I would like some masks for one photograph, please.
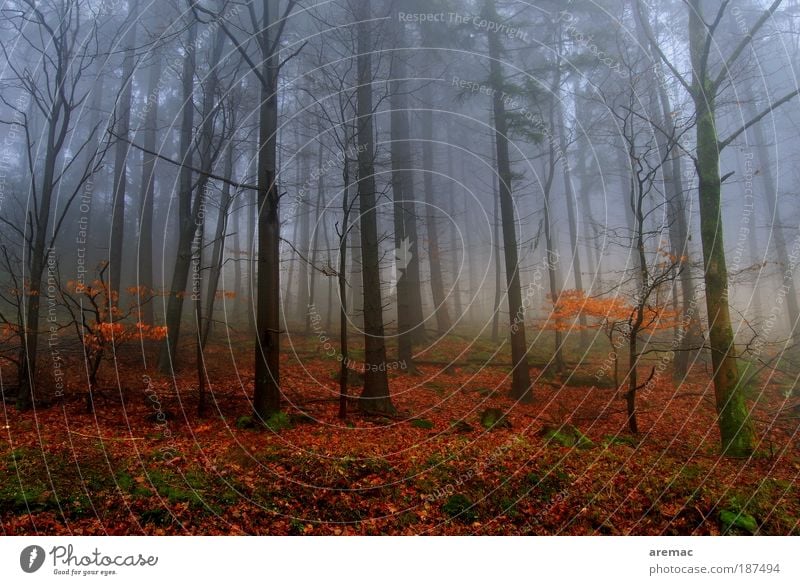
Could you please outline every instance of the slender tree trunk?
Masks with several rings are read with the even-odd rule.
[[[505,108],[502,96],[504,87],[501,60],[501,45],[497,32],[489,29],[488,36],[490,63],[490,84],[493,89],[493,109],[496,151],[499,179],[499,189],[505,259],[506,279],[509,310],[512,360],[512,380],[511,397],[522,402],[530,402],[533,397],[527,357],[527,345],[525,333],[524,310],[521,293],[514,207],[511,186],[512,176],[508,148],[508,132]],[[486,0],[485,6],[487,18],[497,23],[497,14],[493,0]]]
[[[48,227],[50,222],[56,163],[67,135],[71,115],[71,111],[60,97],[52,104],[46,123],[45,156],[41,170],[42,176],[40,184],[41,193],[31,243],[27,249],[30,254],[28,264],[30,271],[28,277],[29,293],[22,296],[23,300],[22,346],[20,350],[20,362],[19,388],[16,405],[19,410],[27,410],[35,406],[37,360],[38,354],[40,303],[42,284],[42,279],[48,259],[47,238],[50,234]],[[65,71],[61,65],[56,70],[54,82],[58,88],[64,83]],[[32,186],[35,178],[31,177]]]
[[[204,357],[204,350],[208,332],[209,318],[203,323],[202,288],[204,231],[201,226],[196,237],[196,247],[193,257],[193,297],[195,313],[196,339],[196,371],[198,380],[198,416],[204,416],[206,407],[206,371]],[[213,295],[212,288],[209,283],[208,291]]]
[[[213,325],[213,315],[217,290],[222,272],[225,244],[227,232],[229,212],[231,204],[231,187],[230,183],[224,183],[221,194],[209,268],[209,276],[207,285],[205,309],[205,317],[203,321],[202,338],[202,347],[204,350]],[[224,176],[230,180],[233,173],[233,145],[231,140],[226,147],[224,166]]]
[[[497,182],[493,181],[493,200],[494,204],[493,221],[493,241],[495,272],[495,295],[493,308],[492,331],[492,341],[497,343],[498,339],[499,320],[501,311],[501,304],[503,293],[502,276],[500,234],[501,226],[499,208],[499,198]],[[497,169],[496,158],[496,149],[493,153],[493,167]]]
[[[326,277],[327,290],[326,330],[330,331],[332,326],[333,314],[334,309],[333,308],[334,279]],[[333,245],[330,238],[328,221],[323,220],[324,237],[327,253],[327,266],[331,269],[333,269],[333,260],[331,252]],[[341,244],[339,243],[338,247],[340,248]],[[344,276],[344,273],[338,276]],[[346,229],[345,225],[342,229]],[[344,297],[342,297],[342,301],[344,301]]]
[[[256,216],[258,207],[258,194],[254,192],[250,195],[249,199],[247,219],[248,231],[248,249],[247,278],[248,284],[247,293],[247,316],[248,332],[254,335],[256,334],[256,317],[257,309],[256,305],[257,289],[257,249],[256,245],[257,229],[258,229]]]
[[[278,120],[278,61],[276,53],[263,55],[262,69],[261,102],[259,108],[258,189],[258,270],[255,367],[254,411],[263,420],[280,409],[279,365],[280,321],[280,232],[279,195],[276,183],[276,160]],[[263,0],[263,20],[261,24],[261,47],[273,47],[272,30],[277,13],[277,2],[273,0]]]
[[[556,80],[554,87],[557,93],[553,98],[555,102],[556,113],[558,117],[558,135],[560,155],[560,165],[562,169],[569,228],[571,251],[571,262],[575,287],[579,291],[583,291],[582,275],[578,237],[578,229],[576,213],[576,204],[566,138],[567,129],[562,102],[561,61],[560,55],[556,63]],[[580,329],[580,350],[585,350],[589,344],[586,315],[582,310],[578,317]],[[559,48],[561,44],[560,31],[559,33]]]
[[[233,287],[235,295],[234,308],[234,313],[238,323],[241,309],[244,305],[244,292],[242,288],[243,278],[241,246],[242,245],[240,233],[242,226],[242,204],[238,193],[233,203],[233,212],[232,216],[233,226],[233,247],[234,273],[233,275],[234,283]]]
[[[716,127],[714,86],[710,79],[700,74],[706,68],[701,64],[708,30],[702,19],[701,0],[689,0],[689,37],[694,77],[692,89],[696,117],[697,167],[699,178],[699,203],[701,236],[704,259],[707,310],[716,404],[723,453],[732,456],[749,456],[753,451],[753,432],[736,359],[733,333],[728,302],[728,278],[724,246],[721,206],[721,180],[719,172],[719,141]]]
[[[318,246],[320,226],[325,195],[324,190],[324,173],[320,172],[317,182],[317,196],[315,206],[315,221],[313,231],[311,238],[311,251],[309,279],[309,306],[306,311],[305,331],[306,335],[311,335],[311,306],[316,307],[316,294],[317,272],[316,268],[319,256]],[[317,168],[321,170],[323,163],[323,146],[322,141],[318,138]]]
[[[690,361],[696,353],[692,348],[700,345],[702,338],[697,312],[694,308],[694,286],[691,273],[688,224],[683,183],[683,175],[680,150],[676,148],[672,148],[661,170],[664,177],[669,225],[670,245],[679,262],[683,321],[681,335],[677,348],[673,372],[673,380],[679,383],[686,378]],[[645,8],[633,11],[636,19],[638,38],[650,57],[655,63],[657,75],[653,75],[650,82],[652,86],[653,100],[658,105],[653,108],[652,120],[659,120],[658,127],[653,130],[660,141],[662,151],[665,146],[665,131],[668,136],[675,136],[675,130],[670,99],[663,83],[658,82],[662,75],[661,68],[649,39],[654,38]]]
[[[138,0],[133,0],[128,15],[128,28],[124,39],[125,51],[122,68],[122,90],[115,108],[116,124],[114,133],[118,136],[115,147],[114,182],[112,205],[112,217],[109,250],[109,284],[111,291],[119,294],[123,264],[123,251],[125,216],[125,201],[128,176],[127,169],[127,160],[130,148],[129,140],[131,106],[134,68],[134,47],[136,40],[136,25],[138,18]]]
[[[422,155],[423,177],[425,200],[425,215],[430,273],[431,289],[438,333],[443,336],[451,329],[451,322],[447,305],[442,275],[437,203],[434,193],[434,162],[432,101],[431,86],[427,85],[423,88],[425,105],[421,115],[422,122]]]
[[[364,302],[365,362],[364,388],[361,397],[362,409],[372,412],[388,413],[395,412],[390,398],[386,366],[386,356],[380,281],[379,248],[375,202],[373,111],[372,88],[373,76],[371,59],[374,48],[371,37],[371,8],[366,2],[359,6],[357,30],[357,54],[358,83],[357,94],[358,142],[361,148],[358,154],[358,194],[359,198],[362,250]]]
[[[182,70],[182,118],[180,134],[180,155],[183,165],[180,170],[178,193],[178,237],[177,250],[168,300],[166,314],[167,335],[159,357],[159,369],[163,374],[168,374],[176,369],[177,346],[179,341],[184,297],[188,280],[192,255],[192,243],[197,227],[195,216],[200,210],[192,205],[193,185],[193,173],[190,168],[193,162],[192,149],[192,136],[194,120],[194,109],[193,96],[196,65],[195,50],[187,51]],[[189,28],[187,42],[188,46],[194,46],[197,35],[197,24],[193,23]],[[208,177],[202,177],[195,188],[196,198],[205,189],[208,181]],[[207,90],[202,113],[209,119],[212,114],[205,107],[209,102]],[[204,132],[205,140],[209,139],[208,132]],[[202,159],[203,165],[208,162]]]
[[[295,274],[301,261],[296,256],[295,251],[290,249],[288,260],[289,267],[286,276],[284,287],[284,294],[287,301],[287,308],[284,313],[290,318],[300,312],[298,296],[293,294],[292,290]],[[298,233],[300,229],[300,219],[298,214],[293,219],[291,241],[294,246],[298,239]]]
[[[142,155],[142,174],[140,187],[139,230],[139,237],[137,241],[137,261],[138,265],[137,286],[146,288],[145,293],[149,298],[154,287],[153,270],[153,231],[156,166],[157,157],[149,152],[156,152],[158,109],[160,93],[159,83],[162,73],[161,50],[155,49],[148,73],[148,91],[144,106],[144,133],[143,144],[145,151]],[[151,326],[154,322],[153,305],[151,302],[144,303],[140,292],[137,300],[139,305],[140,319]]]
[[[455,322],[462,320],[464,314],[460,282],[461,278],[458,253],[459,247],[458,227],[456,219],[460,213],[455,196],[456,191],[455,186],[454,168],[452,140],[450,129],[450,124],[448,124],[448,136],[446,149],[449,210],[450,210],[449,233],[450,248],[449,253],[451,262],[452,284],[452,289],[451,293],[456,317]],[[467,257],[466,250],[462,250],[462,263]]]
[[[392,170],[391,181],[394,204],[395,260],[396,299],[398,336],[398,360],[410,372],[415,371],[413,360],[413,341],[421,336],[423,326],[421,304],[418,235],[416,221],[416,211],[410,138],[407,88],[404,80],[407,76],[406,55],[399,52],[393,56],[391,66],[391,154]],[[405,47],[406,39],[404,25],[395,13],[393,20],[394,43],[399,48]],[[396,8],[403,9],[402,2]]]
[[[337,281],[340,300],[339,322],[340,348],[341,358],[339,376],[339,418],[344,420],[347,416],[348,381],[349,365],[348,330],[347,299],[347,282],[346,277],[349,221],[350,213],[353,202],[350,196],[350,163],[345,152],[343,168],[342,172],[343,180],[342,208],[343,214],[342,227],[339,236],[339,255]],[[349,140],[345,139],[345,145],[349,144]]]
[[[298,279],[295,314],[298,325],[302,324],[304,331],[310,330],[309,296],[309,273],[310,267],[308,263],[310,244],[310,219],[311,205],[309,192],[304,189],[298,208],[299,217],[295,218],[299,233],[299,241],[296,237],[292,243],[298,248],[301,258],[294,256],[298,273]],[[309,153],[300,150],[301,139],[298,133],[296,139],[298,152],[296,156],[297,166],[299,170],[298,185],[307,185],[305,178],[309,176]]]
[[[644,310],[651,292],[649,270],[645,253],[644,232],[644,221],[645,216],[643,208],[645,194],[640,185],[631,189],[631,206],[634,212],[635,230],[633,249],[637,257],[637,268],[639,272],[639,281],[642,287],[639,291],[635,308],[635,316],[630,325],[630,332],[628,342],[629,356],[628,381],[629,385],[626,395],[626,403],[629,429],[631,433],[638,434],[638,425],[636,413],[636,395],[638,388],[638,367],[639,363],[638,342],[638,337],[644,321]]]
[[[551,302],[555,308],[560,298],[560,276],[558,272],[559,255],[555,245],[552,229],[550,198],[556,163],[554,148],[551,144],[550,151],[550,163],[546,181],[543,191],[544,202],[543,223],[545,235],[546,257],[546,264],[548,272],[548,279]],[[552,360],[555,371],[561,373],[566,368],[563,356],[563,342],[560,324],[557,320],[554,324],[554,348]]]
[[[350,272],[348,292],[348,300],[347,304],[351,309],[351,317],[355,328],[363,329],[364,319],[363,291],[364,285],[363,275],[362,246],[361,231],[357,222],[350,228],[350,247],[352,252],[349,264],[350,265],[349,272]]]
[[[770,218],[771,233],[774,237],[775,252],[782,271],[782,284],[787,290],[785,297],[789,331],[795,345],[800,344],[800,309],[798,305],[798,294],[793,275],[782,224],[783,219],[781,215],[775,178],[762,126],[757,124],[752,127],[753,140],[756,150],[756,155],[759,165],[759,172],[766,196],[767,208]],[[746,116],[750,119],[756,117],[755,97],[751,84],[745,82],[744,97]],[[756,229],[753,221],[752,233],[754,238]],[[756,293],[760,287],[756,285]]]
[[[639,433],[636,412],[636,397],[638,382],[637,370],[638,362],[638,331],[633,331],[629,337],[629,371],[628,375],[629,387],[625,395],[628,427],[631,433],[635,435]]]

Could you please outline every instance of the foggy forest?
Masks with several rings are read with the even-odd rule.
[[[5,535],[694,535],[800,535],[800,305],[795,270],[800,262],[800,84],[800,2],[790,0],[5,0],[0,5],[0,522]]]

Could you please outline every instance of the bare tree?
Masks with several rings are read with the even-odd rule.
[[[18,223],[5,217],[0,217],[4,227],[18,234],[24,246],[22,284],[25,289],[22,311],[19,386],[17,405],[20,410],[31,408],[35,404],[36,370],[39,335],[42,278],[56,239],[61,231],[70,208],[100,167],[108,144],[98,142],[98,127],[90,128],[78,139],[76,112],[86,100],[92,86],[84,83],[84,76],[101,54],[97,38],[97,28],[102,22],[85,13],[82,3],[77,0],[53,0],[46,2],[23,1],[3,6],[0,16],[14,31],[18,45],[12,57],[4,40],[0,45],[6,64],[4,86],[14,88],[25,98],[10,102],[4,90],[1,100],[14,114],[18,125],[24,133],[24,161],[28,174],[28,204]],[[37,60],[40,66],[30,69],[19,54],[24,51]],[[41,117],[42,131],[38,137],[32,130],[35,116]],[[64,154],[68,136],[70,140],[71,159],[65,160]],[[53,199],[58,190],[58,203]]]

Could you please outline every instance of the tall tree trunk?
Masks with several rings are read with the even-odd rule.
[[[355,328],[363,329],[364,319],[363,289],[364,285],[363,275],[362,248],[361,231],[357,222],[350,229],[350,247],[352,252],[349,264],[350,265],[349,272],[350,272],[347,304],[350,308],[352,321]]]
[[[37,360],[38,352],[40,307],[42,279],[48,260],[47,237],[51,235],[49,228],[55,185],[56,165],[69,130],[72,111],[63,93],[58,92],[58,96],[51,104],[45,123],[44,140],[45,152],[40,181],[41,198],[37,201],[36,220],[27,249],[29,255],[28,294],[22,295],[23,305],[20,310],[24,316],[22,324],[22,346],[20,350],[19,388],[16,403],[18,410],[27,410],[35,406]],[[55,87],[61,88],[65,82],[67,73],[63,62],[59,61],[53,79]],[[35,185],[37,181],[30,176],[32,192],[36,195]]]
[[[493,111],[497,162],[499,178],[499,189],[505,259],[505,267],[510,324],[512,363],[512,380],[511,397],[522,402],[529,402],[533,399],[527,356],[527,345],[525,333],[524,310],[521,294],[517,242],[515,228],[515,217],[511,186],[512,176],[508,148],[508,131],[503,93],[504,83],[501,61],[501,46],[497,31],[488,30],[488,37],[490,64],[490,84],[493,90]],[[498,21],[494,0],[485,0],[486,17],[493,22]]]
[[[673,147],[661,169],[664,178],[669,226],[670,245],[679,262],[683,322],[676,354],[673,371],[673,379],[677,382],[683,381],[688,373],[689,364],[696,352],[693,348],[700,345],[702,338],[697,312],[694,308],[694,285],[691,273],[688,221],[686,207],[686,196],[683,186],[683,175],[680,150]],[[659,124],[653,129],[661,144],[659,148],[664,149],[666,136],[675,136],[675,129],[670,98],[663,83],[658,82],[663,74],[652,44],[648,39],[654,39],[645,7],[633,11],[636,19],[637,33],[640,42],[655,65],[656,75],[651,76],[651,85],[655,104],[651,120],[658,120]]]
[[[279,195],[276,183],[276,160],[278,120],[278,59],[275,52],[263,55],[261,70],[262,79],[259,112],[258,187],[258,268],[255,364],[254,411],[263,420],[280,409],[279,362],[280,322],[280,232]],[[277,0],[263,0],[263,20],[261,24],[261,46],[266,48],[274,46],[272,33],[277,15]]]
[[[144,106],[144,130],[143,145],[145,150],[142,155],[142,173],[140,187],[139,226],[139,237],[137,241],[137,261],[138,267],[137,286],[146,288],[145,293],[148,297],[154,288],[153,269],[153,231],[156,166],[157,157],[151,153],[156,151],[158,108],[160,89],[159,81],[162,74],[162,64],[161,51],[157,48],[153,53],[153,62],[149,65],[147,93]],[[151,302],[143,303],[141,293],[138,297],[140,319],[151,326],[154,322],[154,310]]]
[[[429,85],[425,85],[423,89],[423,96],[424,106],[421,114],[422,134],[422,156],[423,178],[425,201],[425,215],[430,273],[431,289],[438,333],[443,336],[451,329],[451,322],[447,305],[442,274],[438,218],[437,199],[434,194],[434,151],[433,118],[432,114],[433,98]]]
[[[194,301],[196,338],[195,356],[198,387],[198,416],[204,416],[206,405],[206,370],[204,358],[204,350],[208,332],[209,318],[203,324],[202,288],[204,236],[204,230],[201,226],[193,243],[195,247],[192,260],[193,266],[192,300]],[[213,294],[209,285],[208,290]]]
[[[306,311],[305,330],[306,335],[311,335],[311,308],[316,306],[316,294],[317,272],[316,268],[319,256],[318,245],[319,240],[320,222],[323,221],[322,216],[325,195],[324,190],[324,173],[320,172],[317,181],[317,195],[315,205],[315,221],[313,231],[311,238],[311,250],[309,280],[309,298],[308,302],[309,306]],[[323,163],[323,144],[320,136],[318,139],[317,168],[321,170]]]
[[[762,126],[756,123],[751,129],[756,151],[756,155],[759,165],[758,169],[764,189],[767,208],[770,218],[771,233],[774,237],[775,252],[782,271],[782,285],[786,287],[787,293],[785,297],[789,331],[795,345],[800,344],[800,309],[798,305],[798,294],[790,261],[783,229],[776,182]],[[745,83],[743,98],[747,117],[751,119],[756,116],[755,97],[751,83]],[[751,230],[755,236],[755,225],[753,221],[753,226]],[[760,287],[756,285],[756,292]]]
[[[133,0],[128,15],[128,28],[124,38],[125,52],[122,67],[122,90],[115,108],[116,123],[115,128],[116,140],[114,170],[114,183],[112,205],[112,217],[109,250],[109,284],[112,291],[119,293],[123,266],[123,251],[125,216],[125,200],[128,175],[127,170],[127,160],[130,148],[129,140],[130,120],[134,67],[134,47],[136,40],[136,25],[138,18],[138,0]]]
[[[493,181],[493,201],[494,205],[493,218],[493,246],[495,269],[495,295],[493,308],[492,329],[492,341],[496,342],[498,338],[499,321],[501,310],[501,304],[503,293],[500,237],[501,223],[499,209],[499,195],[496,181]],[[494,150],[492,158],[493,160],[493,167],[497,169],[496,156],[496,150]]]
[[[406,55],[399,51],[392,57],[391,70],[391,156],[392,170],[391,181],[394,204],[395,260],[396,299],[398,336],[398,360],[410,372],[415,371],[413,360],[413,342],[423,331],[420,283],[419,248],[414,187],[413,164],[411,152],[407,88],[405,81],[407,76]],[[395,46],[402,49],[406,43],[405,26],[395,13],[392,20]],[[396,8],[403,10],[403,3],[398,2]]]
[[[209,268],[209,275],[207,283],[205,310],[205,317],[202,324],[202,335],[201,340],[202,348],[205,348],[213,323],[213,315],[217,290],[222,271],[229,212],[232,200],[230,183],[224,183],[221,194]],[[226,148],[224,163],[224,176],[230,180],[233,173],[233,143],[231,139]]]
[[[358,82],[357,95],[358,143],[361,148],[358,154],[358,192],[360,207],[361,243],[363,268],[365,357],[364,387],[361,397],[361,406],[365,411],[387,413],[395,412],[390,398],[386,366],[386,358],[381,291],[377,221],[375,206],[375,188],[374,165],[375,150],[373,130],[372,69],[371,57],[374,47],[371,37],[371,9],[368,3],[361,3],[357,17],[357,55]]]
[[[546,256],[545,262],[547,267],[549,287],[551,302],[555,308],[560,298],[560,276],[558,271],[559,257],[553,233],[550,203],[550,199],[557,161],[554,146],[551,142],[550,149],[550,162],[546,180],[543,190],[544,205],[543,216],[543,222],[545,238]],[[559,373],[564,371],[566,367],[563,355],[563,342],[560,324],[557,320],[554,324],[554,348],[552,360],[554,370]]]
[[[294,250],[290,248],[288,259],[289,268],[286,275],[284,287],[284,296],[287,300],[287,307],[284,313],[284,322],[288,314],[289,319],[293,314],[295,315],[300,312],[299,307],[298,296],[292,294],[292,290],[295,274],[301,261],[297,258]],[[298,239],[298,234],[300,227],[300,219],[299,215],[295,215],[292,222],[292,233],[290,241],[295,245]]]
[[[699,203],[701,236],[704,259],[707,310],[716,404],[723,453],[732,456],[749,456],[753,451],[753,431],[737,365],[728,299],[728,278],[724,246],[721,206],[721,180],[719,172],[719,141],[716,126],[714,84],[704,73],[703,55],[707,37],[707,28],[702,18],[701,0],[689,0],[689,36],[693,73],[692,96],[696,113],[697,169],[699,177]]]
[[[556,80],[553,85],[557,93],[553,96],[558,120],[558,135],[560,155],[560,165],[562,169],[569,228],[571,251],[571,262],[575,287],[579,291],[583,291],[582,275],[578,237],[578,229],[576,213],[576,204],[566,137],[567,128],[562,101],[563,90],[561,80],[561,60],[560,52],[556,62]],[[586,315],[582,310],[578,317],[580,331],[579,336],[581,350],[586,350],[589,344]],[[559,31],[559,52],[562,39]]]
[[[347,410],[349,362],[348,332],[347,295],[347,281],[346,277],[349,222],[350,213],[353,203],[352,197],[350,197],[350,162],[346,153],[346,147],[350,142],[345,138],[345,148],[342,172],[343,179],[342,204],[343,217],[341,230],[338,243],[339,251],[338,272],[337,276],[338,292],[340,299],[339,324],[340,344],[339,399],[339,410],[338,415],[343,421],[347,415]]]
[[[449,229],[449,252],[451,263],[453,304],[457,323],[464,315],[460,283],[461,275],[459,271],[459,256],[458,251],[459,247],[458,226],[456,220],[460,211],[457,206],[455,195],[456,191],[455,186],[454,167],[451,124],[447,124],[447,144],[446,149],[448,193],[448,206],[450,214]],[[466,250],[462,250],[462,261],[466,261]]]
[[[179,182],[179,221],[177,250],[166,314],[167,335],[159,357],[159,369],[166,374],[174,372],[177,366],[177,352],[180,335],[184,299],[193,257],[193,241],[204,216],[205,192],[209,184],[209,176],[201,175],[196,185],[193,185],[192,156],[192,136],[194,117],[193,93],[196,64],[195,51],[188,51],[183,63],[182,80],[182,119],[180,144],[181,168]],[[212,142],[214,130],[214,118],[216,91],[218,79],[212,68],[203,92],[202,120],[198,152],[202,170],[210,172],[213,165]],[[222,28],[218,30],[209,59],[211,63],[217,63],[221,54],[224,38]],[[197,34],[197,23],[190,25],[188,41],[190,47],[195,45]]]
[[[293,244],[299,249],[299,258],[295,257],[298,274],[298,280],[296,302],[296,320],[298,324],[302,324],[304,330],[310,330],[309,293],[309,273],[310,267],[308,263],[310,244],[310,223],[311,203],[309,191],[303,187],[302,198],[299,202],[296,223],[299,231],[298,238],[294,239]],[[309,153],[301,149],[301,139],[298,132],[296,136],[297,148],[296,160],[299,171],[299,185],[308,185],[306,179],[309,175]]]
[[[257,292],[257,228],[258,193],[252,192],[249,197],[247,219],[248,232],[247,277],[247,301],[246,312],[248,332],[254,335],[256,334],[256,322],[257,304],[256,300]]]
[[[234,313],[238,324],[241,309],[244,305],[243,276],[242,262],[243,258],[241,252],[242,239],[240,233],[242,226],[242,204],[240,194],[237,194],[233,203],[233,211],[232,215],[233,227],[233,250],[234,272],[233,277],[234,283],[233,287],[235,295],[234,308]]]

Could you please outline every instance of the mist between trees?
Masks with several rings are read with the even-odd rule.
[[[794,274],[798,253],[796,65],[798,61],[797,2],[647,2],[628,0],[523,3],[482,0],[451,2],[404,0],[309,2],[267,0],[154,3],[146,0],[15,0],[0,8],[2,152],[0,156],[0,311],[4,397],[23,411],[80,395],[89,410],[113,360],[131,360],[152,376],[195,371],[198,410],[206,412],[211,380],[203,353],[235,339],[252,373],[245,383],[254,415],[266,421],[284,406],[283,358],[329,360],[340,411],[396,416],[389,371],[412,374],[425,365],[458,366],[470,353],[442,356],[436,344],[452,339],[485,342],[508,371],[506,392],[515,405],[533,403],[541,380],[587,374],[593,388],[608,383],[624,406],[628,430],[637,435],[637,392],[699,377],[712,385],[722,454],[746,456],[756,447],[748,388],[767,370],[790,379],[797,373],[798,301]]]

